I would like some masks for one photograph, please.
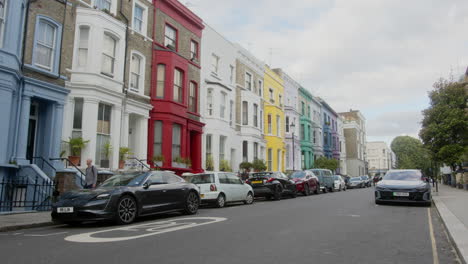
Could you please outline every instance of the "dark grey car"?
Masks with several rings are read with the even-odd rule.
[[[413,203],[418,203],[427,205],[431,205],[432,200],[431,193],[431,186],[425,179],[419,170],[391,170],[384,176],[383,180],[378,183],[375,190],[375,203],[380,204],[386,202]]]

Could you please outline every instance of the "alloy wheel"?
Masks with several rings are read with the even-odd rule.
[[[225,205],[225,199],[224,195],[220,194],[217,199],[216,204],[217,207],[220,208],[224,207]]]
[[[187,212],[190,214],[194,214],[198,211],[199,205],[199,199],[197,195],[193,192],[190,192],[188,195],[186,203]]]
[[[253,195],[251,195],[253,194],[249,192],[247,195],[245,202],[245,204],[252,204],[254,199]]]
[[[132,197],[126,196],[120,200],[118,207],[118,215],[120,222],[124,224],[128,224],[134,221],[136,214],[137,210],[136,209],[136,205],[135,201]]]

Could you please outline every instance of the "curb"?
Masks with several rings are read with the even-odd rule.
[[[19,230],[32,228],[49,226],[56,225],[55,223],[51,222],[42,222],[42,223],[24,224],[20,225],[8,226],[4,227],[0,227],[0,232],[16,231]]]
[[[437,196],[432,196],[433,200],[436,207],[441,217],[445,227],[447,230],[450,238],[459,256],[462,263],[464,264],[468,264],[468,230],[465,226],[446,206]]]

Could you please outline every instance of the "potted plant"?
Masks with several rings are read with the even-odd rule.
[[[109,158],[113,148],[112,143],[111,145],[110,141],[107,141],[103,146],[103,152],[105,156],[106,159],[100,161],[101,167],[106,168],[110,168],[110,163]]]
[[[155,166],[162,167],[162,165],[165,159],[164,155],[160,154],[153,157],[153,162]]]
[[[184,159],[182,157],[178,156],[174,158],[172,164],[173,167],[182,168],[186,168],[186,164],[184,163]]]
[[[239,167],[241,171],[241,178],[244,180],[248,178],[250,170],[252,169],[253,165],[252,163],[245,161],[241,163],[240,162]]]
[[[68,156],[69,161],[75,165],[79,166],[80,164],[81,156],[80,158],[81,152],[81,151],[86,145],[89,141],[90,140],[85,140],[81,137],[77,137],[75,138],[70,138],[69,141],[64,142],[70,145],[70,153],[72,155]]]
[[[231,172],[232,172],[232,170],[228,160],[221,160],[219,168],[220,171]]]
[[[264,171],[268,168],[267,167],[264,161],[259,159],[256,159],[252,164],[252,168],[253,168],[255,172],[259,172]]]
[[[184,157],[183,162],[186,166],[186,168],[190,168],[192,165],[191,159],[189,158],[185,158]]]
[[[214,169],[214,163],[212,155],[208,155],[206,159],[205,166],[206,170],[209,171],[213,171]]]
[[[120,147],[119,152],[119,169],[123,169],[125,165],[125,160],[128,154],[129,156],[131,149],[127,147]]]

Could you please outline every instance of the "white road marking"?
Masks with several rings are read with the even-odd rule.
[[[129,226],[110,229],[73,235],[64,238],[65,240],[70,242],[91,243],[96,243],[115,242],[136,239],[180,230],[215,223],[227,220],[226,218],[218,217],[190,217],[186,218],[180,218],[176,219]],[[103,235],[114,231],[120,231],[125,233],[125,231],[146,232],[143,234],[137,235],[114,237],[92,237],[99,234]]]
[[[430,210],[430,208],[428,208],[428,215],[429,229],[431,241],[433,257],[433,264],[439,264],[439,260],[438,255],[436,243],[432,222]]]
[[[23,236],[38,237],[43,237],[57,235],[67,233],[69,232],[57,232],[57,233],[41,234],[26,234]]]

